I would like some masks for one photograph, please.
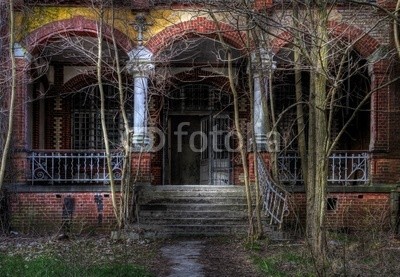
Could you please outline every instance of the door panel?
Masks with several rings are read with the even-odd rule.
[[[174,185],[200,184],[200,151],[193,151],[193,149],[200,149],[200,135],[192,135],[200,130],[200,116],[171,116],[170,143],[170,183]]]
[[[230,146],[229,129],[229,116],[225,115],[220,115],[212,117],[212,126],[213,130],[212,135],[212,148],[211,155],[212,163],[211,161],[212,181],[212,185],[227,185],[231,184],[231,175],[232,171],[231,164],[231,154],[229,151]]]
[[[204,134],[207,134],[207,140],[201,142],[204,150],[201,155],[201,163],[200,176],[201,184],[220,185],[227,185],[231,184],[231,175],[232,171],[231,166],[231,153],[228,151],[230,146],[229,135],[229,116],[225,115],[220,115],[216,116],[210,116],[204,117],[201,121],[201,129]]]
[[[203,185],[209,185],[210,183],[211,166],[210,161],[210,148],[208,144],[209,140],[209,135],[210,117],[208,116],[201,119],[201,132],[206,135],[201,137],[201,147],[205,150],[201,152],[200,169],[200,184]]]

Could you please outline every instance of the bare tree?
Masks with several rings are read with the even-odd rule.
[[[10,84],[10,91],[4,90],[2,94],[3,99],[6,106],[7,114],[6,119],[7,123],[5,123],[6,129],[4,143],[1,147],[2,151],[1,152],[0,177],[0,192],[4,184],[4,180],[5,176],[8,159],[8,155],[10,150],[12,138],[13,131],[14,115],[16,92],[17,75],[16,66],[16,62],[14,54],[15,33],[15,29],[14,22],[15,24],[14,11],[14,4],[13,0],[10,0],[8,4],[8,12],[3,15],[8,15],[9,20],[8,24],[7,33],[9,35],[8,40],[8,47],[4,47],[4,45],[0,45],[2,48],[6,48],[9,54],[9,59],[11,71],[9,76],[6,77],[6,82],[9,77],[11,79]],[[1,4],[2,12],[4,11],[4,4],[2,0]],[[0,34],[2,37],[2,42],[4,41],[3,36],[5,34]],[[1,87],[4,89],[4,86]]]

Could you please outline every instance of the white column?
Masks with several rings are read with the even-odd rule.
[[[253,87],[254,93],[253,114],[253,118],[255,137],[254,141],[257,145],[258,150],[266,150],[267,132],[266,127],[265,102],[267,101],[263,101],[261,86],[263,82],[269,83],[266,77],[262,83],[258,73],[255,73],[253,78],[254,88]],[[265,86],[265,93],[267,93],[267,86]]]
[[[133,146],[141,148],[149,146],[149,138],[147,130],[148,124],[148,78],[154,69],[154,65],[152,62],[152,53],[143,46],[139,46],[128,53],[130,58],[127,68],[134,77],[134,88],[133,123],[133,136],[132,138]]]
[[[254,85],[253,89],[254,93],[253,114],[253,120],[255,135],[254,141],[257,145],[257,149],[263,151],[268,150],[267,132],[266,123],[267,118],[266,117],[266,105],[268,97],[269,91],[269,77],[271,72],[276,68],[276,64],[273,60],[273,54],[262,48],[257,50],[260,52],[255,52],[252,54],[253,70],[253,81]]]

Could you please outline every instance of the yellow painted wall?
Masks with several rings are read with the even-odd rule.
[[[96,9],[87,7],[61,7],[39,6],[37,7],[31,7],[17,14],[16,21],[17,30],[16,31],[18,40],[21,40],[30,33],[44,25],[61,20],[71,19],[78,16],[81,16],[91,20],[97,21],[99,17],[98,11]],[[147,17],[147,21],[151,23],[145,35],[145,39],[155,35],[167,27],[175,24],[194,19],[199,16],[206,16],[206,14],[194,11],[181,11],[163,10],[152,10]],[[132,24],[135,20],[135,14],[129,9],[114,9],[114,24],[115,28],[126,34],[130,39],[134,40],[137,36],[136,32]],[[112,25],[112,10],[107,9],[104,16],[106,22],[110,25]]]

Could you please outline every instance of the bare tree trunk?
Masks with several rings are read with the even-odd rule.
[[[102,75],[102,67],[103,55],[102,51],[103,45],[103,31],[104,9],[102,4],[99,9],[98,38],[98,53],[96,67],[97,75],[97,79],[100,95],[100,104],[101,106],[100,111],[100,115],[102,130],[103,138],[104,142],[107,165],[107,170],[109,174],[109,178],[111,191],[111,196],[113,208],[113,211],[117,220],[118,229],[122,227],[122,223],[118,211],[118,207],[116,201],[116,193],[115,182],[113,174],[112,165],[112,161],[107,130],[105,114],[105,95],[103,86]]]
[[[256,218],[256,227],[254,236],[256,240],[264,236],[263,227],[261,212],[262,207],[261,203],[262,197],[260,190],[259,182],[258,177],[258,161],[257,157],[258,155],[258,151],[257,144],[255,139],[255,135],[254,120],[255,122],[254,113],[254,97],[254,78],[253,80],[254,73],[254,69],[253,62],[259,63],[261,58],[257,54],[257,61],[252,61],[250,58],[250,64],[249,69],[248,79],[250,95],[250,112],[251,118],[250,122],[253,141],[253,161],[252,161],[254,169],[255,187],[255,207],[254,211]],[[250,38],[252,33],[248,29],[247,34],[248,41],[246,41],[248,50],[250,48]],[[261,87],[261,101],[265,101],[265,92]],[[260,78],[262,78],[262,74],[259,74]],[[266,107],[265,104],[261,106]]]
[[[399,59],[400,57],[400,46],[399,29],[399,18],[400,0],[397,0],[397,2],[394,17],[395,15],[395,19],[393,21],[393,25],[394,39],[397,52]]]
[[[122,140],[123,146],[123,166],[121,180],[121,199],[118,212],[122,228],[125,223],[127,223],[130,217],[130,195],[132,192],[130,187],[131,183],[131,153],[130,126],[128,118],[125,107],[126,99],[126,92],[124,91],[121,71],[121,67],[119,61],[119,57],[117,45],[115,37],[113,30],[112,29],[111,35],[114,49],[115,63],[115,70],[117,74],[118,89],[119,97],[119,106],[121,114],[123,119],[124,131],[124,136]],[[114,8],[112,14],[112,27],[114,27]]]
[[[306,137],[305,134],[306,131],[304,117],[303,99],[302,76],[301,63],[302,65],[301,53],[300,49],[302,42],[302,36],[299,28],[299,24],[298,3],[294,0],[293,7],[294,22],[295,28],[294,45],[294,68],[295,82],[296,104],[297,131],[298,137],[298,144],[299,154],[301,161],[302,176],[304,181],[308,179],[307,174],[308,163],[307,160]]]
[[[311,47],[311,56],[314,62],[315,67],[311,77],[312,81],[310,105],[310,138],[308,147],[309,155],[309,165],[307,191],[307,236],[315,260],[317,272],[319,276],[325,276],[326,258],[326,233],[324,227],[326,204],[327,166],[327,152],[329,140],[327,128],[327,117],[326,113],[327,91],[326,87],[327,81],[325,73],[327,69],[328,53],[328,48],[327,44],[328,38],[328,33],[326,25],[327,15],[322,4],[315,13],[314,24],[316,32],[316,36]]]
[[[228,74],[231,90],[232,90],[234,106],[234,123],[238,138],[238,147],[241,156],[242,166],[244,173],[244,178],[246,194],[247,204],[247,209],[249,225],[249,238],[253,239],[254,232],[253,213],[252,200],[250,184],[249,179],[248,165],[247,160],[247,152],[245,147],[245,143],[240,124],[239,115],[238,93],[235,86],[234,81],[232,65],[232,60],[231,53],[228,49]]]
[[[225,42],[220,31],[218,33],[219,40],[225,49],[227,54],[228,76],[230,88],[233,96],[234,116],[234,122],[237,138],[238,136],[238,147],[241,158],[245,186],[247,207],[247,211],[249,226],[248,236],[250,240],[254,240],[254,236],[255,228],[253,218],[253,207],[251,191],[249,176],[249,171],[248,167],[246,146],[243,135],[241,125],[240,127],[239,113],[238,92],[236,88],[234,74],[232,64],[232,55],[231,51],[229,47]],[[221,30],[219,22],[214,13],[210,10],[209,14],[215,23],[218,27],[218,30]]]
[[[10,150],[10,145],[13,138],[12,136],[13,130],[14,110],[16,94],[16,85],[17,81],[16,62],[14,54],[14,44],[15,40],[14,27],[14,1],[10,0],[9,3],[9,44],[8,48],[10,61],[11,73],[11,78],[10,97],[7,103],[9,112],[8,115],[8,119],[6,136],[1,158],[0,171],[0,190],[2,189],[4,182],[9,150]]]

